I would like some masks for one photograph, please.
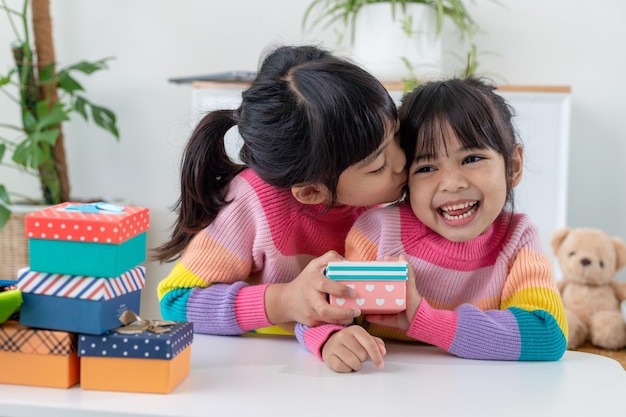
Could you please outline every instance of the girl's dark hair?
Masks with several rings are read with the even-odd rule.
[[[270,53],[262,62],[256,78],[250,87],[242,93],[242,104],[235,110],[219,110],[208,113],[199,123],[192,134],[183,154],[180,197],[174,208],[178,215],[170,240],[155,250],[155,260],[172,261],[176,259],[193,236],[213,221],[222,207],[229,203],[225,199],[227,187],[232,178],[246,167],[251,167],[266,183],[289,190],[293,185],[319,183],[327,187],[335,201],[338,178],[345,169],[363,160],[379,148],[388,130],[394,128],[397,118],[397,110],[388,92],[376,78],[356,65],[315,46],[282,46]],[[230,160],[225,150],[224,137],[227,131],[236,125],[243,140],[240,156],[243,165]]]
[[[511,186],[512,170],[512,156],[518,141],[513,123],[514,111],[502,96],[495,92],[495,87],[483,79],[469,77],[464,79],[454,78],[442,81],[434,81],[423,83],[403,97],[399,110],[401,146],[405,152],[408,170],[417,154],[424,155],[437,155],[442,147],[447,151],[446,134],[448,128],[452,130],[462,145],[469,149],[479,149],[490,148],[498,152],[503,156],[507,178],[507,196],[506,201],[512,211],[514,207],[513,190]]]

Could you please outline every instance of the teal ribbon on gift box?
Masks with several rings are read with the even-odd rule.
[[[84,213],[101,214],[119,214],[124,213],[124,207],[104,202],[95,202],[97,203],[77,204],[69,204],[64,207],[57,209],[63,211],[76,211]]]

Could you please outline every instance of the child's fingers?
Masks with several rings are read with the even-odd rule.
[[[356,335],[355,336],[357,340],[365,351],[365,355],[361,356],[361,362],[363,362],[369,358],[377,368],[381,368],[384,366],[384,362],[383,357],[386,352],[384,345],[384,341],[377,337],[371,336],[368,332],[364,332]]]
[[[392,315],[388,314],[373,314],[365,316],[365,320],[370,323],[384,326],[397,328],[401,328],[401,324],[404,312]]]
[[[318,270],[323,273],[328,263],[331,262],[343,261],[345,258],[335,251],[331,250],[316,258],[310,261],[309,265],[313,266]]]
[[[350,287],[335,280],[329,278],[325,278],[325,279],[319,282],[318,291],[337,297],[344,297],[351,298],[356,296],[356,293],[354,289]]]
[[[327,303],[319,306],[316,310],[319,317],[322,321],[326,323],[339,324],[349,324],[357,317],[361,315],[360,309],[356,308],[352,308],[333,306]]]

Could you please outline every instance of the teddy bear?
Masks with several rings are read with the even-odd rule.
[[[616,281],[616,273],[626,265],[626,245],[622,239],[609,235],[601,230],[593,228],[563,228],[554,232],[550,242],[563,276],[556,283],[562,297],[569,329],[567,349],[575,349],[588,340],[599,349],[616,350],[626,346],[626,323],[619,304],[626,299],[626,282]]]

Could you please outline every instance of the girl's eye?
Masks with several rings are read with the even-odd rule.
[[[435,171],[435,168],[432,166],[422,166],[417,168],[416,168],[414,172],[415,174],[422,173],[426,173]]]
[[[378,169],[374,171],[371,172],[374,174],[379,174],[383,172],[387,168],[388,164],[386,160],[385,160],[384,164]]]
[[[483,158],[477,155],[472,155],[465,157],[463,161],[464,164],[470,163],[474,163],[479,161],[483,159]]]

